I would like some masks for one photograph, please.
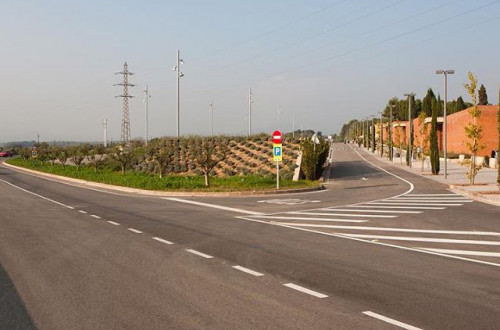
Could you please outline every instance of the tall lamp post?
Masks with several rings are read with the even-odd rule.
[[[381,151],[380,152],[380,156],[383,157],[383,146],[384,148],[383,141],[383,122],[382,120],[383,112],[379,112],[380,116],[380,131],[379,129]]]
[[[389,138],[389,158],[392,162],[393,160],[393,128],[392,124],[393,118],[393,108],[396,106],[392,104],[388,104],[389,110],[390,110],[389,121],[389,132],[388,130]]]
[[[180,70],[180,64],[185,62],[180,58],[180,52],[178,49],[177,54],[176,64],[172,70],[176,71],[176,91],[177,97],[176,101],[177,113],[177,118],[176,133],[177,139],[179,139],[180,133],[180,78],[184,76],[184,75]]]
[[[404,96],[407,96],[408,100],[408,117],[409,125],[408,144],[408,151],[409,155],[408,160],[408,164],[411,169],[412,165],[412,147],[411,143],[412,139],[412,122],[411,109],[412,105],[411,102],[411,98],[415,96],[415,93],[411,92],[413,93],[404,94]]]
[[[446,180],[447,178],[447,75],[450,74],[454,74],[456,70],[436,70],[436,74],[443,74],[444,78],[444,113],[443,120],[444,142],[443,149],[444,153],[444,176]]]
[[[372,121],[372,127],[371,138],[372,144],[371,142],[372,149],[372,153],[375,153],[375,127],[374,118],[377,116],[375,115],[371,115]]]

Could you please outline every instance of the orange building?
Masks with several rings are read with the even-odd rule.
[[[461,154],[470,154],[467,145],[468,139],[465,134],[465,128],[471,121],[468,109],[461,111],[447,116],[447,149],[448,153]],[[478,153],[478,156],[490,156],[492,150],[498,149],[498,128],[497,119],[498,105],[483,105],[478,106],[481,111],[481,115],[478,119],[477,124],[483,127],[483,136],[480,142],[485,148]],[[398,132],[407,145],[408,141],[409,129],[407,120],[406,122],[397,122],[393,123],[393,143],[397,145],[396,137]],[[437,126],[438,146],[441,152],[443,149],[443,118],[438,116]],[[420,137],[419,118],[413,119],[414,145],[415,147],[419,146],[421,140]],[[426,134],[429,134],[431,118],[427,117],[424,123],[428,126]]]

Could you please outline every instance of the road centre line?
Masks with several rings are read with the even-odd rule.
[[[210,259],[214,257],[207,254],[203,253],[193,249],[186,249],[186,251],[196,255],[200,256],[204,258]]]
[[[142,234],[143,232],[139,230],[132,228],[128,228],[126,229],[134,233],[138,234]]]
[[[305,228],[302,228],[291,225],[287,225],[282,223],[270,223],[266,221],[261,220],[242,216],[236,218],[238,218],[242,220],[256,222],[265,224],[270,225],[283,227],[288,229],[297,230],[305,232],[310,233],[326,236],[339,238],[354,241],[365,244],[373,244],[379,246],[388,247],[406,251],[408,251],[426,254],[451,259],[470,262],[478,264],[486,265],[500,268],[500,263],[496,263],[480,260],[458,256],[423,250],[411,247],[381,242],[374,242],[347,236],[340,234]]]
[[[472,256],[496,257],[500,257],[500,253],[496,252],[475,251],[467,250],[462,250],[442,249],[426,248],[420,247],[416,247],[416,248],[429,251],[442,253],[447,254],[467,255]]]
[[[264,274],[260,273],[244,267],[237,265],[236,266],[232,266],[232,268],[236,269],[249,274],[255,276],[259,277],[260,276],[264,276]]]
[[[375,318],[382,321],[399,327],[404,329],[411,330],[423,330],[421,329],[402,322],[384,316],[370,311],[365,311],[361,313],[374,318]]]
[[[266,216],[263,215],[259,216],[254,216],[256,217],[266,219],[288,220],[296,220],[317,221],[322,221],[339,222],[360,223],[367,222],[367,220],[358,220],[340,219],[320,218],[297,217],[274,216]]]
[[[373,205],[357,205],[345,206],[351,208],[357,207],[360,208],[370,208],[389,209],[414,209],[433,210],[442,210],[446,208],[444,207],[435,207],[415,206],[381,206],[375,205],[371,204]]]
[[[414,211],[394,210],[375,210],[359,209],[361,210],[353,209],[336,209],[332,208],[334,209],[324,209],[322,210],[329,211],[333,211],[352,212],[360,212],[379,213],[392,213],[411,214],[419,214],[423,212],[421,211]]]
[[[83,214],[87,214],[87,212],[82,210],[78,210],[78,212]]]
[[[492,241],[470,240],[449,239],[437,238],[415,237],[389,236],[356,234],[351,234],[337,233],[347,236],[351,237],[368,239],[391,240],[404,241],[427,242],[441,243],[458,244],[486,245],[493,246],[500,246],[500,241]]]
[[[424,205],[431,206],[461,206],[464,204],[452,203],[441,204],[439,203],[410,203],[406,202],[402,203],[396,202],[386,202],[383,201],[379,202],[370,202],[366,204],[373,205],[392,205],[397,206],[395,205],[412,206]]]
[[[287,212],[287,214],[311,215],[316,215],[335,216],[356,217],[361,217],[380,218],[395,218],[398,216],[390,215],[378,215],[358,214],[352,214],[336,213],[332,213],[308,212],[297,211],[293,212]]]
[[[113,221],[109,221],[109,219],[107,222],[113,225],[118,226],[121,224]]]
[[[101,217],[96,215],[91,215],[89,216],[93,217],[97,219],[101,219]]]
[[[152,237],[152,239],[162,243],[170,245],[174,244],[173,242],[157,237]]]
[[[263,213],[251,211],[235,208],[222,206],[220,205],[206,203],[189,200],[177,198],[165,197],[162,199],[169,200],[184,203],[190,204],[207,207],[213,208],[240,213],[252,215],[260,215]]]
[[[327,298],[328,296],[324,294],[314,291],[298,285],[291,283],[287,283],[282,285],[292,289],[308,294],[314,296],[318,298]]]
[[[500,236],[500,232],[493,232],[471,231],[463,231],[441,230],[412,229],[404,228],[377,227],[352,226],[332,225],[307,224],[295,223],[288,223],[278,222],[274,224],[290,226],[305,227],[326,228],[339,229],[353,230],[376,231],[405,232],[414,233],[441,234],[460,235],[483,236]],[[346,234],[337,233],[337,234],[346,235]]]
[[[22,191],[38,197],[47,201],[51,202],[69,209],[74,209],[74,207],[67,205],[51,199],[35,193],[25,189],[6,181],[2,179],[0,179],[0,181],[5,183],[13,187]]]

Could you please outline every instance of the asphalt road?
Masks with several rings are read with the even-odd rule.
[[[376,159],[346,145],[336,144],[331,179],[327,191],[305,194],[242,198],[182,198],[178,200],[106,193],[62,184],[0,167],[0,288],[0,329],[107,329],[224,328],[365,329],[411,327],[430,329],[496,329],[500,323],[500,264],[496,253],[500,252],[500,225],[498,208],[454,196],[442,185],[378,163]]]

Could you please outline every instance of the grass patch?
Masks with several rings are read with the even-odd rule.
[[[276,181],[274,177],[253,175],[222,177],[211,177],[211,187],[204,187],[204,178],[201,176],[190,176],[174,174],[168,175],[161,179],[157,175],[135,172],[126,172],[124,176],[119,172],[112,171],[107,168],[101,170],[96,173],[93,168],[82,166],[78,172],[75,166],[63,166],[59,164],[55,164],[52,168],[48,162],[43,165],[38,161],[35,166],[31,160],[27,162],[20,158],[11,158],[6,163],[29,169],[52,174],[89,181],[119,186],[149,190],[164,191],[218,192],[243,191],[256,191],[275,190],[276,185]],[[293,189],[318,187],[319,182],[304,180],[296,181],[280,179],[280,189]]]

